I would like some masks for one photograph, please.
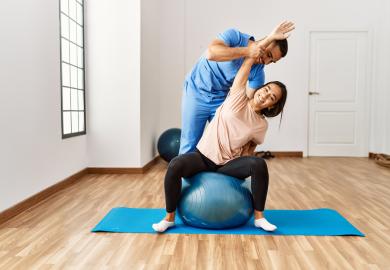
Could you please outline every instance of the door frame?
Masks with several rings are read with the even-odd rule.
[[[358,27],[304,27],[305,35],[305,48],[307,52],[307,57],[306,61],[307,65],[307,80],[306,84],[307,110],[307,116],[306,147],[306,151],[304,151],[304,156],[310,157],[309,152],[310,128],[310,101],[309,92],[311,91],[310,87],[310,83],[311,75],[310,77],[311,67],[311,36],[314,32],[318,33],[333,32],[363,32],[367,33],[367,64],[365,70],[366,79],[365,86],[365,95],[367,98],[367,102],[364,108],[364,120],[367,124],[367,128],[363,136],[366,143],[364,151],[365,152],[364,157],[368,157],[369,153],[371,132],[371,117],[372,101],[373,83],[375,78],[374,61],[375,52],[373,50],[374,46],[374,28],[366,26]]]

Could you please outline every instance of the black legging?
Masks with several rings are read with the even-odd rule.
[[[167,212],[171,213],[175,211],[180,198],[181,190],[181,177],[189,177],[199,172],[210,171],[221,173],[241,179],[251,176],[251,188],[254,201],[254,208],[259,211],[263,211],[265,204],[267,194],[269,177],[266,162],[262,158],[251,156],[240,157],[232,160],[223,165],[217,165],[206,157],[197,150],[195,152],[187,153],[176,157],[170,161],[165,178],[164,186],[165,190],[166,208]]]

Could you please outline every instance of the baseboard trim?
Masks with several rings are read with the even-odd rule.
[[[22,212],[32,207],[42,201],[62,190],[78,182],[81,178],[87,174],[87,168],[80,171],[53,185],[47,188],[15,205],[1,212],[0,213],[0,225],[5,222],[16,216]]]
[[[161,160],[161,157],[158,155],[144,166],[143,165],[142,172],[143,173],[144,173],[150,169]]]
[[[298,157],[302,158],[303,156],[303,152],[301,151],[293,151],[277,152],[279,151],[273,152],[271,151],[272,154],[276,157]]]
[[[279,157],[277,158],[284,157],[298,157],[302,158],[303,156],[303,152],[299,151],[270,151],[271,155],[275,156],[273,157]],[[258,156],[262,156],[261,152],[255,152],[255,155]]]
[[[160,157],[156,156],[154,159],[149,162],[144,166],[140,168],[130,168],[110,167],[88,167],[87,169],[89,174],[142,174],[144,173],[151,168],[155,164],[159,161]]]
[[[142,174],[143,171],[142,168],[129,168],[109,167],[88,167],[87,169],[89,174]]]

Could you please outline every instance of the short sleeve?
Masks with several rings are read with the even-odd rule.
[[[236,29],[232,28],[227,30],[222,33],[218,34],[217,38],[222,40],[227,46],[232,47],[236,47],[241,45],[244,37],[244,35],[239,31]]]
[[[225,108],[229,108],[232,112],[237,112],[241,110],[246,107],[248,100],[244,89],[234,90],[233,93],[231,88],[230,90],[223,104],[224,104]]]
[[[257,89],[264,85],[265,79],[265,75],[263,67],[258,67],[256,70],[254,75],[252,79],[249,79],[249,87],[253,89]]]

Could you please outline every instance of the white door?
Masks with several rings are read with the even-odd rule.
[[[368,108],[367,66],[368,62],[368,31],[315,31],[310,33],[309,117],[309,139],[308,156],[368,156],[368,131],[369,127]]]

